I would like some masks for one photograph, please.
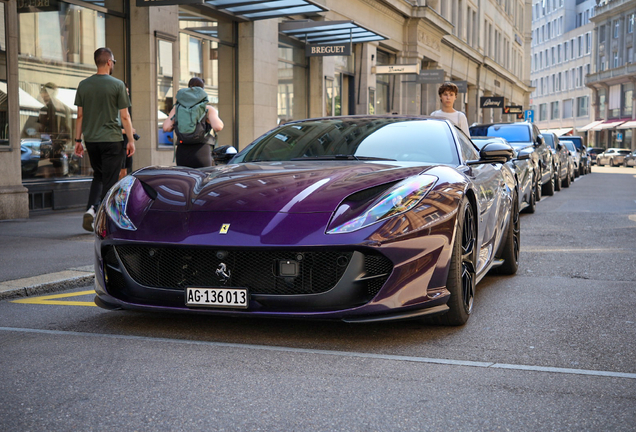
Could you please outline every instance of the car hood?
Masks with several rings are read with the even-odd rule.
[[[430,170],[435,166],[418,163],[339,161],[304,162],[267,162],[226,165],[198,170],[183,168],[149,167],[136,172],[134,176],[158,194],[151,206],[151,210],[158,211],[272,212],[289,213],[333,212],[344,198],[358,191],[395,182]]]

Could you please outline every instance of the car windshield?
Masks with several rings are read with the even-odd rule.
[[[576,151],[576,149],[574,145],[571,141],[565,141],[564,139],[563,143],[568,149],[568,150],[572,151]]]
[[[531,142],[530,129],[526,124],[495,124],[494,125],[484,126],[476,126],[470,127],[470,134],[476,136],[492,136],[505,138],[509,143],[524,142]]]
[[[445,121],[433,119],[384,118],[376,117],[342,117],[296,122],[283,125],[269,132],[255,141],[233,159],[232,163],[269,161],[312,160],[380,160],[425,162],[455,165],[459,165],[459,157],[457,147],[449,125]]]
[[[554,136],[550,134],[543,134],[544,139],[546,144],[553,149],[555,149]]]
[[[578,137],[572,137],[564,136],[560,138],[562,142],[563,141],[568,141],[573,142],[576,147],[576,148],[580,150],[582,147],[582,140]]]

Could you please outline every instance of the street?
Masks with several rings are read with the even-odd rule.
[[[25,299],[0,301],[0,422],[4,431],[121,430],[265,430],[369,431],[374,430],[561,430],[635,430],[636,417],[636,168],[593,167],[593,174],[580,177],[569,187],[539,201],[536,213],[521,215],[521,253],[518,273],[513,276],[488,276],[478,285],[473,316],[464,327],[440,327],[418,320],[355,325],[336,322],[238,319],[101,310],[92,303],[92,286]]]

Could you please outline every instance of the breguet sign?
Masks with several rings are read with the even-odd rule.
[[[58,4],[57,0],[17,0],[17,12],[20,13],[38,12],[53,11],[58,11]]]
[[[504,107],[504,97],[484,96],[486,97],[480,97],[480,108],[498,108],[503,109]]]
[[[332,44],[316,45],[306,44],[306,57],[315,56],[347,56],[351,55],[351,42],[346,43]]]

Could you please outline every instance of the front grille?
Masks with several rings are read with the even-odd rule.
[[[322,252],[268,251],[223,251],[227,255],[221,259],[217,256],[218,250],[198,248],[159,248],[127,245],[116,247],[117,252],[130,276],[141,285],[181,290],[188,286],[219,286],[223,284],[217,272],[223,262],[229,271],[229,278],[224,286],[245,287],[255,294],[276,294],[281,295],[322,293],[334,286],[343,274],[353,252]],[[298,262],[298,277],[277,277],[277,265],[280,260],[292,260]]]
[[[144,286],[168,289],[181,290],[188,286],[211,286],[246,287],[254,294],[283,295],[314,294],[323,293],[333,288],[343,276],[353,255],[352,251],[224,250],[201,248],[155,247],[130,245],[122,245],[115,248],[118,255],[126,270],[135,282]],[[372,296],[377,293],[388,277],[392,269],[392,263],[381,255],[365,255],[365,270],[368,287],[367,291]],[[288,260],[297,263],[297,277],[284,277],[279,275],[279,262]],[[223,262],[229,271],[229,279],[224,285],[217,272]],[[107,263],[113,265],[112,247],[104,251]]]

